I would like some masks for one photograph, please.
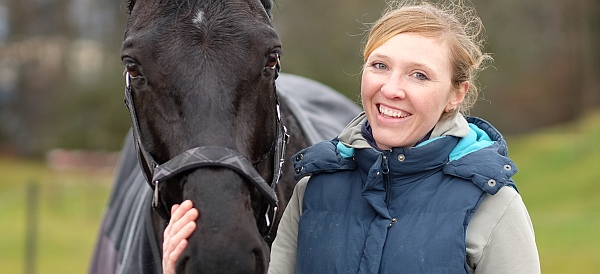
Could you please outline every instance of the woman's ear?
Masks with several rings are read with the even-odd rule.
[[[469,89],[470,85],[469,81],[464,81],[459,84],[459,85],[458,89],[450,95],[450,97],[447,105],[445,110],[446,112],[450,112],[454,111],[458,109],[462,103]]]

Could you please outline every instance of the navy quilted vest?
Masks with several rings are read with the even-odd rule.
[[[469,180],[445,174],[444,169],[448,163],[448,156],[458,141],[456,137],[444,137],[422,147],[381,152],[371,149],[356,149],[354,158],[342,158],[336,147],[337,141],[319,143],[309,150],[301,150],[302,159],[296,163],[299,172],[312,175],[307,186],[303,202],[303,211],[299,224],[297,267],[297,274],[332,273],[469,273],[466,261],[466,230],[471,217],[487,192]]]

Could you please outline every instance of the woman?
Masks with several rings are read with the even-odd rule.
[[[507,146],[500,133],[488,123],[478,118],[465,118],[461,113],[467,112],[477,98],[477,90],[473,81],[490,57],[481,50],[481,22],[472,9],[458,4],[446,7],[422,3],[414,5],[402,5],[387,12],[371,27],[364,50],[364,65],[361,84],[361,95],[364,112],[354,119],[335,140],[319,143],[301,151],[293,158],[299,182],[282,218],[272,249],[269,273],[540,273],[540,267],[532,224],[524,204],[511,177],[516,173],[516,166],[507,156]],[[187,200],[179,208],[174,207],[172,223],[165,232],[164,263],[166,273],[170,272],[194,227],[198,213]]]

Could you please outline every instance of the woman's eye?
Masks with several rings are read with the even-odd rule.
[[[419,80],[428,80],[429,78],[424,74],[420,72],[416,72],[412,75],[415,75],[413,76]]]
[[[373,63],[372,66],[377,69],[385,69],[388,67],[385,64],[381,63]]]

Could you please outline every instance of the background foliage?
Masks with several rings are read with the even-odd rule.
[[[88,0],[0,0],[0,124],[0,151],[38,156],[55,147],[117,150],[129,125],[128,116],[122,102],[123,81],[119,50],[126,16],[123,0],[96,1]],[[594,46],[600,44],[600,3],[596,0],[502,0],[472,0],[487,29],[487,49],[495,58],[494,67],[483,72],[480,78],[484,96],[472,113],[481,116],[493,123],[503,132],[520,133],[575,119],[600,105],[599,75],[600,71],[600,55]],[[386,6],[386,1],[338,0],[277,0],[273,12],[274,24],[283,42],[283,70],[318,80],[342,92],[358,102],[362,42],[366,24],[373,22]]]
[[[600,105],[600,90],[597,76],[600,72],[600,55],[593,45],[600,45],[600,3],[596,0],[576,0],[572,1],[550,0],[505,0],[501,1],[487,0],[471,0],[486,27],[487,41],[487,51],[493,54],[495,61],[493,66],[482,73],[479,82],[483,89],[482,99],[472,113],[490,121],[503,132],[520,133],[577,118],[587,111]],[[307,0],[303,1],[282,0],[275,11],[274,20],[284,44],[283,67],[285,71],[305,75],[331,85],[353,99],[358,98],[359,90],[360,68],[362,61],[360,49],[364,36],[365,24],[375,21],[386,6],[385,1],[362,1],[358,0],[336,1]]]

